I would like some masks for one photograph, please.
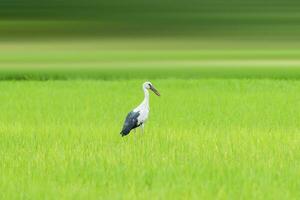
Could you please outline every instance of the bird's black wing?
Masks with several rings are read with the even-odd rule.
[[[130,133],[131,130],[139,126],[138,123],[138,117],[140,114],[139,112],[135,112],[131,111],[127,116],[124,123],[122,130],[120,133],[123,137],[124,136]]]

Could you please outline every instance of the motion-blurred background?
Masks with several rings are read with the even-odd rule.
[[[295,39],[299,37],[300,31],[300,2],[293,0],[270,0],[266,1],[254,0],[250,1],[236,0],[223,1],[219,0],[189,0],[185,1],[177,0],[125,0],[113,0],[109,1],[105,0],[91,0],[87,1],[81,0],[29,0],[25,1],[19,0],[2,0],[0,4],[1,30],[1,37],[3,41],[5,38],[21,38],[30,37],[32,38],[53,37],[153,37],[185,36],[190,37],[224,38],[239,39],[245,38],[272,39]]]
[[[168,73],[174,69],[190,69],[201,68],[201,73],[190,72],[188,76],[197,76],[201,74],[217,74],[220,70],[211,71],[212,67],[216,68],[221,67],[248,67],[246,74],[270,74],[266,72],[254,70],[250,73],[249,68],[257,67],[264,68],[275,67],[278,75],[282,76],[287,68],[300,66],[298,46],[300,35],[300,2],[293,0],[272,0],[266,1],[254,0],[250,1],[234,0],[225,1],[215,0],[167,0],[128,0],[124,1],[118,0],[91,0],[87,1],[79,0],[1,0],[0,5],[0,67],[6,74],[10,71],[20,72],[25,69],[59,69],[63,68],[72,69],[102,69],[101,76],[112,76],[110,72],[104,72],[103,69],[130,68],[138,69],[167,68],[166,72],[159,72],[160,75]],[[182,75],[182,72],[175,72],[174,76]],[[141,70],[136,76],[140,76],[144,74]],[[298,77],[293,70],[291,74]],[[127,71],[123,70],[122,77]],[[226,74],[232,74],[233,70]],[[280,69],[285,66],[285,70]],[[116,72],[120,75],[120,71]]]

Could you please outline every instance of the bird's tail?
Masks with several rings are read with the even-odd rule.
[[[125,130],[122,130],[120,133],[122,137],[123,137],[129,134],[129,132]]]

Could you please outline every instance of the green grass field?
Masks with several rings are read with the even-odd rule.
[[[112,41],[72,43],[55,42],[41,43],[0,43],[0,54],[0,199],[264,199],[300,199],[300,193],[300,69],[299,52],[297,48],[279,46],[271,48],[264,44],[265,48],[254,49],[255,44],[230,44],[230,50],[226,44],[212,44],[194,41],[149,41],[125,41]],[[143,134],[138,130],[123,138],[119,134],[127,113],[144,99],[140,84],[147,80],[151,81],[163,96],[150,95],[150,117]]]
[[[4,81],[0,83],[0,106],[1,110],[0,119],[0,152],[1,162],[0,195],[1,199],[145,199],[298,199],[300,184],[300,139],[299,130],[300,104],[299,98],[300,82],[291,80],[262,80],[212,79],[194,80],[158,79],[153,82],[163,95],[159,98],[151,94],[151,114],[144,135],[138,131],[122,139],[119,134],[125,115],[132,107],[138,104],[143,97],[140,84],[145,80],[116,80],[112,81],[82,80],[56,81]]]

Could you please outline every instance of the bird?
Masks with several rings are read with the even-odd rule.
[[[150,108],[149,107],[149,90],[153,91],[157,96],[160,96],[160,94],[156,89],[151,82],[147,81],[148,82],[143,83],[142,87],[144,94],[144,99],[141,104],[134,109],[130,112],[128,113],[126,118],[121,132],[120,133],[122,137],[128,135],[130,132],[132,130],[140,126],[141,126],[142,130],[143,133],[144,131],[144,124],[148,118]]]

